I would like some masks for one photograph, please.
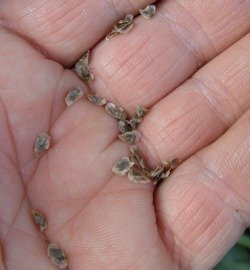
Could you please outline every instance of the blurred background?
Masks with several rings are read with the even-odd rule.
[[[238,242],[228,253],[220,263],[213,269],[216,270],[250,270],[250,228],[248,228],[245,232],[244,234]]]

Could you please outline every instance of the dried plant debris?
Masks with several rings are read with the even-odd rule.
[[[94,78],[94,76],[89,65],[89,56],[90,52],[89,50],[85,53],[84,53],[83,57],[76,63],[75,68],[76,72],[81,79],[86,82],[92,82]]]
[[[136,107],[135,119],[136,118],[140,119],[142,118],[147,114],[149,110],[139,105]]]
[[[154,16],[156,12],[156,9],[155,5],[149,5],[144,9],[139,10],[140,14],[145,18],[148,19]]]
[[[128,171],[129,173],[130,168],[135,164],[127,157],[124,157],[119,160],[118,161],[113,167],[112,170],[114,174],[120,175],[124,176]]]
[[[87,94],[88,99],[94,104],[98,106],[102,106],[106,105],[107,102],[106,99],[105,99],[98,95]]]
[[[40,133],[37,138],[35,143],[34,152],[37,157],[41,156],[45,151],[49,149],[51,140],[51,138],[48,134],[44,133]]]
[[[127,116],[127,114],[124,108],[120,106],[116,106],[115,104],[111,103],[107,103],[105,107],[106,111],[111,115],[116,118],[120,120],[126,120]]]
[[[150,183],[153,181],[143,173],[139,168],[133,167],[132,167],[129,172],[128,175],[129,180],[134,183]]]
[[[70,106],[80,99],[83,95],[84,94],[83,90],[79,87],[77,87],[75,88],[70,90],[68,94],[65,99],[65,101],[68,107],[69,106]]]
[[[34,210],[31,210],[31,213],[34,221],[38,226],[39,224],[39,228],[41,232],[45,232],[44,231],[47,227],[47,221],[45,215],[41,213]]]
[[[68,265],[68,262],[66,257],[63,251],[58,245],[54,244],[49,244],[48,247],[48,251],[47,249],[48,256],[50,259],[53,265],[57,266],[59,270],[60,269],[67,269]]]
[[[125,134],[120,134],[119,137],[121,140],[129,144],[134,144],[138,142],[140,140],[141,136],[140,132],[135,130],[132,130],[134,131],[123,133]]]
[[[132,29],[133,25],[133,16],[132,14],[128,14],[124,19],[119,21],[117,25],[114,25],[113,29],[106,37],[107,41],[108,40],[112,37],[118,34],[121,34],[129,32]]]

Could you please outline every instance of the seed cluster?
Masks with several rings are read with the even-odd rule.
[[[143,120],[144,116],[148,113],[148,110],[141,106],[137,106],[134,116],[130,119],[128,118],[128,114],[124,108],[120,106],[108,101],[104,98],[98,95],[90,94],[86,94],[88,100],[95,105],[100,107],[104,107],[106,112],[113,117],[118,120],[118,129],[120,133],[118,137],[129,145],[130,153],[130,157],[124,157],[117,161],[113,167],[112,172],[117,175],[123,176],[127,175],[129,180],[135,183],[150,183],[157,184],[169,176],[171,172],[178,164],[177,159],[173,159],[162,164],[153,170],[150,170],[144,159],[139,152],[138,148],[135,144],[139,142],[141,135],[137,129],[139,125]],[[59,269],[68,269],[68,262],[67,257],[62,249],[58,245],[45,240],[48,245],[47,254],[51,261],[51,263]],[[94,76],[89,64],[90,52],[88,49],[75,65],[75,70],[78,76],[85,82],[93,82]],[[128,14],[125,18],[121,20],[115,25],[110,33],[106,37],[107,40],[116,35],[127,33],[134,27],[134,19],[132,14]],[[51,137],[45,133],[40,133],[35,143],[34,152],[37,157],[40,157],[50,147]],[[71,106],[81,98],[83,97],[85,93],[81,87],[75,87],[69,91],[65,99],[66,106]],[[33,220],[43,234],[48,225],[47,219],[43,213],[33,210],[31,210]],[[148,19],[155,15],[156,9],[154,5],[150,5],[139,11],[144,18]]]

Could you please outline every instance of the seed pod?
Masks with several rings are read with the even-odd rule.
[[[116,118],[120,120],[124,120],[123,121],[127,118],[127,114],[124,108],[120,106],[116,106],[115,104],[111,103],[107,103],[105,107],[106,111],[111,115]]]
[[[34,221],[38,226],[39,224],[39,228],[41,232],[45,232],[44,231],[47,227],[47,221],[45,215],[41,213],[34,210],[31,210],[31,213]]]
[[[55,244],[49,244],[48,247],[47,252],[50,259],[53,265],[57,266],[58,268],[63,270],[68,268],[68,262],[66,257],[62,249]]]
[[[118,124],[119,131],[123,134],[124,133],[132,131],[132,127],[130,125],[130,121],[126,120],[122,121],[124,120],[120,120]]]
[[[138,118],[139,119],[145,116],[148,112],[148,110],[143,107],[139,105],[138,105],[136,109],[135,118]]]
[[[140,132],[136,131],[138,130],[132,130],[134,131],[123,133],[125,134],[120,134],[118,137],[123,141],[129,144],[134,144],[138,142],[140,140],[141,136]]]
[[[75,68],[76,72],[81,79],[86,82],[92,82],[94,78],[94,76],[92,72],[90,67],[89,66],[89,55],[90,51],[88,50],[78,62],[76,63]]]
[[[142,118],[133,118],[130,120],[130,124],[132,128],[132,129],[136,129],[138,127],[139,123],[143,122],[142,121]]]
[[[113,29],[106,37],[107,41],[108,40],[112,37],[120,33],[122,34],[125,33],[129,32],[132,29],[133,25],[133,15],[131,14],[127,14],[129,15],[126,15],[125,19],[119,21],[117,25],[114,25]]]
[[[76,88],[70,90],[67,96],[66,95],[65,101],[68,107],[69,106],[70,106],[80,99],[83,95],[84,94],[82,89],[80,87],[76,87]]]
[[[101,106],[106,105],[107,102],[106,99],[103,98],[98,95],[95,95],[87,94],[88,99],[94,104],[98,106]]]
[[[132,163],[128,157],[124,157],[122,158],[113,166],[112,170],[114,174],[120,175],[124,176],[130,169],[134,164],[133,161]]]
[[[156,9],[155,5],[149,5],[144,9],[139,10],[140,14],[145,18],[148,19],[154,16],[156,12]]]
[[[35,143],[34,152],[37,157],[41,156],[44,152],[44,151],[49,149],[50,145],[51,138],[48,134],[44,133],[40,133],[37,138]]]
[[[138,183],[151,183],[152,181],[152,180],[143,174],[138,168],[132,167],[129,172],[128,175],[128,177],[131,182]]]

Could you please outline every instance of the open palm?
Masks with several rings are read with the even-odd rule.
[[[211,269],[237,240],[250,222],[250,87],[250,34],[250,2],[246,0],[224,1],[180,0],[158,1],[156,16],[149,21],[139,16],[135,20],[135,26],[128,34],[115,37],[108,41],[103,40],[115,22],[129,13],[137,14],[138,10],[154,1],[140,0],[135,1],[101,0],[1,0],[0,5],[0,68],[0,237],[2,249],[2,269],[55,269],[46,256],[46,244],[30,217],[30,206],[45,213],[49,224],[45,233],[49,241],[59,244],[68,256],[70,269],[96,270],[115,269],[124,270]],[[104,112],[103,108],[96,107],[84,98],[70,107],[66,107],[64,100],[68,90],[76,86],[81,86],[125,107],[132,115],[137,103],[151,109],[139,128],[142,134],[140,146],[148,162],[153,166],[160,161],[176,157],[183,161],[170,177],[154,191],[153,186],[130,183],[127,178],[114,176],[111,170],[114,163],[128,152],[127,146],[117,139],[118,130],[116,121]],[[92,47],[90,64],[95,75],[94,83],[86,86],[70,69],[85,50]],[[52,138],[51,148],[39,159],[34,157],[33,148],[37,135],[41,132],[48,132]]]

